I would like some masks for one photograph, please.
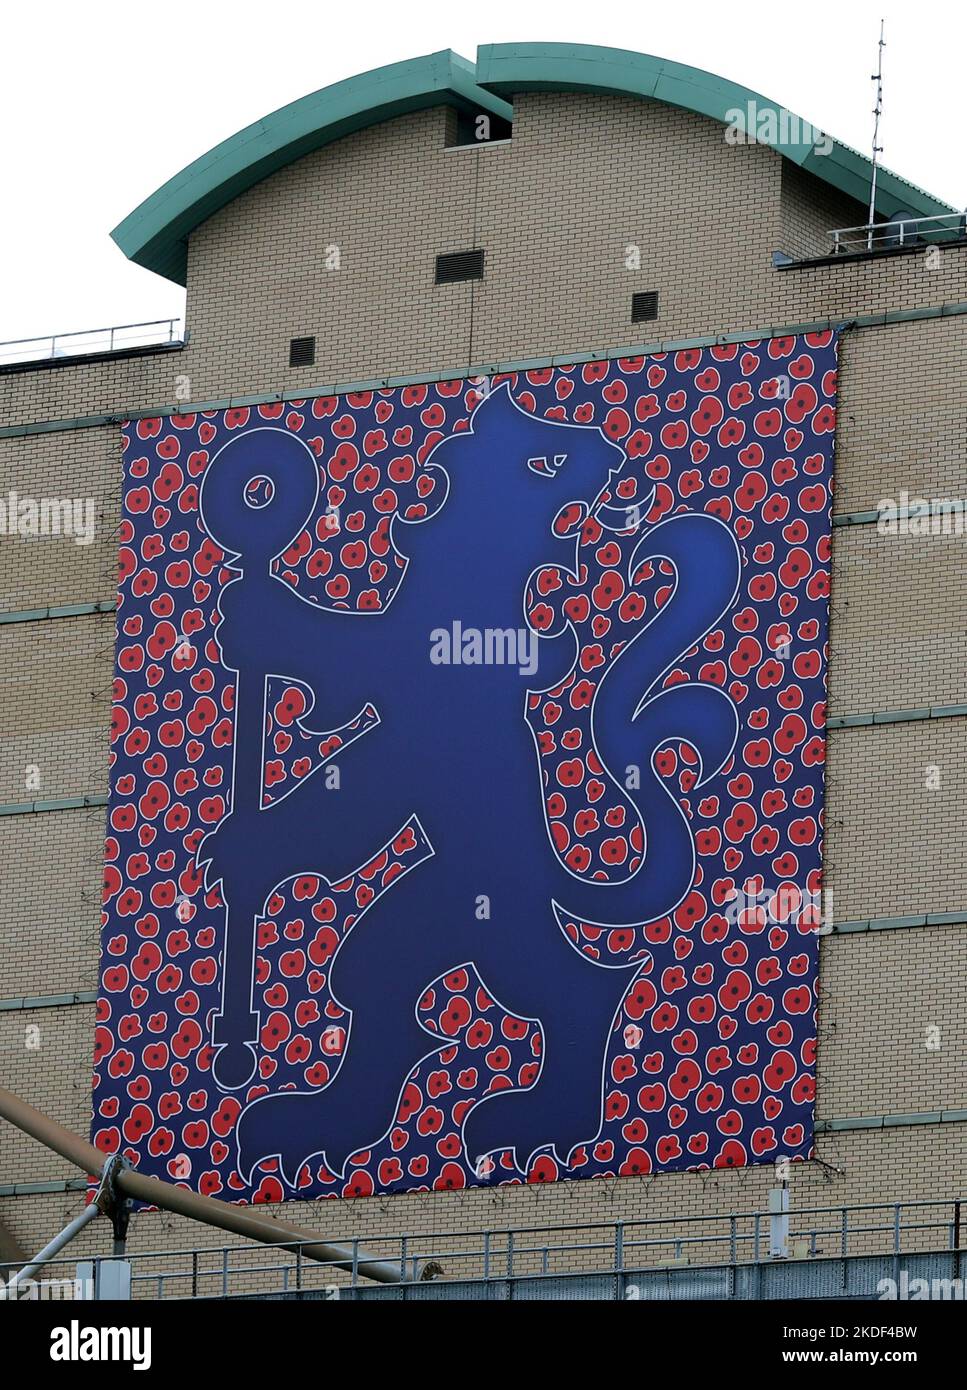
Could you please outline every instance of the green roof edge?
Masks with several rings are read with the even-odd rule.
[[[505,97],[527,91],[579,91],[632,96],[659,101],[728,124],[727,112],[754,102],[759,109],[785,113],[794,129],[807,124],[783,106],[750,89],[703,70],[634,51],[579,44],[550,43],[484,45],[477,50],[476,77],[480,85]],[[812,142],[778,142],[771,143],[778,153],[861,203],[868,202],[872,164],[866,156],[835,139],[829,154],[819,153]],[[924,217],[960,211],[880,165],[878,169],[877,210],[887,216],[902,210]]]
[[[361,129],[431,106],[448,105],[475,112],[482,110],[509,120],[513,111],[506,102],[476,85],[473,64],[449,50],[442,51],[382,67],[328,86],[287,105],[229,137],[177,173],[129,214],[110,234],[127,258],[180,284],[186,283],[188,235],[208,217],[264,178],[316,149]]]
[[[509,97],[521,91],[595,92],[631,96],[663,102],[727,124],[727,113],[752,101],[760,108],[793,115],[754,91],[702,70],[632,51],[588,45],[547,43],[486,45],[478,49],[476,66],[450,49],[388,65],[330,85],[285,106],[229,137],[177,173],[129,214],[110,234],[127,258],[177,283],[186,283],[188,235],[206,219],[261,180],[312,151],[352,133],[408,113],[441,104],[512,119]],[[774,143],[776,152],[862,203],[868,197],[871,163],[864,155],[835,140],[826,156],[809,143]],[[877,210],[887,216],[902,209],[923,217],[957,210],[886,169],[879,168]]]

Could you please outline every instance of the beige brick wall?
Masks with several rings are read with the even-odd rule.
[[[107,735],[110,722],[115,620],[113,613],[0,625],[0,804],[107,793]]]
[[[842,194],[817,176],[805,171],[790,161],[783,161],[781,171],[780,240],[777,248],[796,259],[804,259],[828,254],[833,246],[829,233],[834,229],[844,229],[866,223],[869,209]]]
[[[850,207],[762,147],[728,147],[714,124],[653,104],[610,98],[542,94],[519,99],[513,141],[488,148],[446,149],[447,113],[425,111],[350,137],[261,183],[196,231],[190,246],[189,345],[183,352],[0,375],[0,426],[172,404],[183,373],[196,400],[538,356],[967,300],[967,253],[950,249],[932,271],[920,256],[776,273],[772,249],[804,249],[817,230],[853,220]],[[840,730],[830,736],[826,876],[836,920],[967,910],[966,719]],[[818,1115],[832,1118],[966,1105],[962,996],[964,929],[953,925],[823,939]],[[833,715],[965,701],[967,689],[962,540],[892,540],[865,526],[835,530],[830,692]],[[967,472],[967,318],[861,330],[843,340],[836,512],[866,510],[903,488],[926,495],[959,495]],[[44,799],[104,790],[111,616],[0,625],[0,801],[21,801],[26,764],[39,765]],[[0,816],[0,998],[88,989],[95,985],[102,809]],[[763,1207],[771,1170],[746,1171],[335,1203],[284,1214],[336,1235],[676,1216]],[[1,541],[0,610],[112,599],[119,482],[118,431],[115,425],[0,442],[0,490],[97,499],[96,543]],[[821,1137],[818,1154],[841,1173],[805,1164],[793,1175],[793,1206],[949,1196],[963,1183],[967,1124],[838,1134]],[[0,1079],[73,1128],[86,1130],[93,1008],[0,1010]],[[80,1201],[67,1193],[0,1200],[0,1217],[26,1247],[38,1246]],[[67,1179],[68,1165],[0,1127],[0,1183]],[[483,283],[434,287],[434,255],[483,245],[488,267]],[[139,1250],[196,1243],[198,1230],[158,1212],[136,1218],[131,1245]],[[657,324],[630,325],[631,291],[659,288],[662,314]],[[288,338],[316,334],[317,366],[297,373],[287,367]],[[106,1222],[76,1249],[107,1248]],[[642,247],[642,270],[624,268],[627,245]],[[338,244],[343,268],[326,272],[322,256]],[[940,1050],[925,1048],[927,1027],[940,1028]],[[928,768],[939,768],[939,787],[927,789]]]
[[[820,1042],[817,1069],[818,1118],[825,1119],[935,1111],[965,1104],[964,1059],[967,1054],[967,1023],[963,1007],[963,981],[967,972],[967,932],[962,925],[869,932],[821,940],[821,996]]]
[[[880,535],[874,525],[837,528],[834,534],[830,631],[829,714],[836,716],[964,703],[967,665],[967,553],[962,535],[922,537]]]
[[[458,371],[466,366],[473,288],[467,283],[438,288],[433,284],[436,253],[462,250],[474,245],[475,162],[445,147],[445,110],[438,108],[374,128],[309,156],[252,188],[242,199],[213,216],[192,239],[189,279],[192,308],[192,389],[194,396],[228,395],[241,381],[268,380],[292,389],[314,380],[350,380],[393,370],[392,346],[406,344],[406,372],[417,362]],[[293,370],[288,367],[289,339],[304,334],[317,335],[317,366]],[[327,247],[338,247],[340,269],[325,269]],[[238,294],[241,282],[255,291]]]
[[[88,990],[96,987],[105,810],[102,806],[81,809],[0,816],[0,891],[4,908],[0,918],[4,947],[0,961],[0,999]],[[5,1165],[0,1164],[0,1183],[12,1180]]]
[[[967,316],[939,321],[922,321],[848,333],[843,341],[839,387],[835,512],[852,512],[875,508],[881,499],[896,498],[901,490],[926,497],[963,496],[967,465],[967,389],[964,364],[967,359]],[[954,296],[963,302],[967,293],[967,259],[963,266],[964,279],[954,289]],[[838,275],[838,266],[827,273]]]
[[[74,419],[92,414],[114,414],[119,417],[150,404],[174,403],[176,399],[176,377],[183,368],[185,352],[178,350],[154,354],[67,363],[47,368],[0,373],[0,427],[56,419]]]
[[[962,809],[967,798],[967,717],[952,718],[831,731],[828,742],[824,886],[833,896],[833,918],[838,921],[951,912],[967,909],[967,827]],[[907,948],[899,941],[900,967]]]
[[[93,503],[94,540],[80,545],[73,535],[22,536],[0,535],[0,611],[10,611],[115,598],[118,548],[116,528],[120,519],[120,434],[117,425],[17,438],[0,438],[0,498],[6,501],[11,491],[21,498],[67,499]]]

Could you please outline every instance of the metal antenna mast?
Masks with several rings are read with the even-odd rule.
[[[882,152],[882,146],[878,145],[880,119],[882,112],[882,98],[883,94],[882,74],[883,51],[885,47],[884,30],[884,22],[882,18],[878,48],[878,71],[870,78],[877,84],[874,114],[875,118],[872,151],[872,168],[871,189],[868,222],[868,250],[873,251],[873,226],[874,222],[877,180],[878,154]]]

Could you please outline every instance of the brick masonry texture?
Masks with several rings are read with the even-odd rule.
[[[11,491],[21,498],[72,499],[93,505],[94,539],[88,544],[79,544],[74,535],[0,535],[0,607],[5,612],[93,600],[97,597],[113,600],[116,591],[117,529],[120,518],[120,435],[114,426],[23,438],[0,438],[0,500],[7,502]]]
[[[834,537],[830,631],[829,714],[836,716],[959,704],[965,699],[964,671],[967,667],[967,554],[963,535],[917,537],[881,535],[873,524],[835,530]]]
[[[863,224],[867,221],[868,209],[842,194],[818,177],[805,171],[788,161],[783,161],[781,167],[780,223],[781,233],[777,249],[796,259],[805,259],[829,254],[830,248],[829,232],[834,228],[842,229]]]
[[[105,614],[0,625],[0,803],[66,798],[107,792],[107,740],[111,714],[111,685],[113,676],[114,614]]]
[[[276,391],[524,358],[967,301],[967,249],[946,250],[935,267],[918,254],[776,272],[772,251],[805,257],[823,251],[828,229],[862,222],[864,210],[761,146],[728,146],[715,124],[656,104],[602,97],[535,93],[517,99],[513,140],[490,147],[453,148],[453,113],[422,111],[347,138],[266,179],[199,227],[189,242],[189,344],[184,350],[0,375],[0,426],[144,409],[233,395]],[[835,920],[967,911],[967,718],[833,731],[829,743],[825,879]],[[965,1107],[964,927],[954,925],[823,938],[817,1112],[820,1119]],[[967,598],[962,537],[887,537],[868,525],[834,530],[829,709],[834,716],[967,701]],[[959,497],[967,470],[967,317],[847,332],[843,337],[835,512],[864,511],[900,494]],[[0,625],[0,803],[105,792],[113,617],[101,615]],[[102,808],[0,816],[0,999],[92,989],[96,983]],[[280,1214],[336,1237],[668,1218],[764,1209],[773,1170],[751,1170],[328,1203],[322,1212],[291,1203]],[[119,430],[113,425],[0,441],[0,494],[93,499],[97,521],[94,544],[0,536],[0,611],[113,599],[120,486]],[[967,1124],[821,1135],[817,1163],[798,1166],[791,1181],[793,1207],[953,1197],[964,1183]],[[94,1006],[0,1011],[0,1081],[80,1133],[87,1132]],[[25,1247],[37,1248],[81,1203],[78,1192],[0,1198],[0,1218]],[[74,1178],[62,1161],[4,1126],[0,1130],[0,1184]],[[140,1213],[131,1228],[134,1251],[216,1244],[219,1236],[162,1213]],[[436,287],[434,256],[479,246],[487,253],[484,281]],[[631,325],[631,294],[659,289],[659,321]],[[316,365],[289,369],[289,338],[316,335]],[[70,1254],[109,1249],[108,1223],[94,1223]],[[26,768],[37,767],[41,788],[27,791]],[[628,247],[640,248],[640,270],[627,269]],[[340,269],[325,269],[336,246]]]

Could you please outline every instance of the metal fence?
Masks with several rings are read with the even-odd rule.
[[[182,320],[175,318],[25,339],[0,342],[0,365],[49,360],[66,357],[126,351],[134,348],[183,343]]]
[[[440,1265],[439,1282],[481,1287],[513,1282],[665,1271],[738,1268],[773,1263],[770,1235],[771,1212],[752,1211],[720,1216],[667,1217],[575,1225],[518,1226],[495,1230],[347,1236],[339,1241],[353,1252],[349,1271],[301,1257],[301,1250],[239,1244],[130,1254],[133,1298],[225,1298],[246,1296],[336,1298],[369,1285],[357,1266],[369,1258],[397,1261],[405,1284],[415,1291],[415,1270],[429,1259]],[[875,1255],[896,1256],[962,1250],[961,1198],[945,1200],[801,1208],[790,1212],[784,1259],[795,1260],[858,1260]],[[61,1282],[73,1279],[76,1259],[49,1260],[35,1278]]]
[[[830,245],[825,249],[835,255],[899,249],[914,246],[925,246],[963,239],[967,234],[967,212],[953,212],[929,217],[919,217],[898,215],[885,222],[831,230],[828,234]]]

